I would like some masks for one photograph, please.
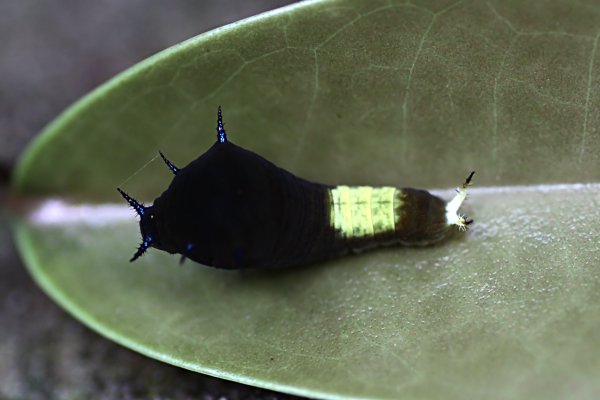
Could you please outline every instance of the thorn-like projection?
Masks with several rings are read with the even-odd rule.
[[[136,212],[140,217],[144,215],[146,207],[131,197],[129,195],[119,188],[117,188],[117,189],[122,196]]]
[[[457,193],[451,201],[447,203],[446,208],[446,219],[448,225],[457,225],[460,230],[466,230],[468,225],[473,223],[473,219],[468,219],[463,215],[459,214],[458,211],[463,203],[467,196],[467,190],[471,183],[472,178],[476,171],[472,171],[460,188],[457,188]]]
[[[466,189],[470,184],[473,176],[474,176],[475,172],[476,171],[472,171],[468,177],[467,178],[465,182],[464,182],[462,187]]]
[[[179,171],[179,168],[178,168],[171,163],[164,155],[160,150],[159,153],[161,157],[165,163],[175,176],[176,175],[177,175]]]
[[[217,134],[217,138],[219,143],[226,143],[227,141],[227,137],[222,118],[221,106],[219,106],[218,109],[218,113]]]
[[[134,261],[144,254],[147,249],[151,246],[152,238],[150,237],[146,237],[140,245],[134,255],[129,261],[132,262]]]

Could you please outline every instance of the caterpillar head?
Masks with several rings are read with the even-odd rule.
[[[140,218],[140,228],[142,239],[142,241],[134,255],[130,260],[131,263],[144,254],[149,247],[153,247],[160,248],[160,244],[157,235],[157,229],[155,219],[153,206],[149,206],[147,207],[135,200],[119,188],[116,188],[123,197],[136,212]]]
[[[154,210],[154,206],[145,206],[134,199],[118,187],[119,192],[140,217],[140,229],[142,237],[142,241],[134,255],[130,261],[134,261],[142,255],[150,247],[157,248],[172,253],[179,252],[183,254],[182,262],[188,254],[193,250],[193,243],[187,243],[180,250],[164,236],[164,244],[159,238],[159,228],[156,222],[156,216]],[[227,136],[222,119],[221,107],[219,105],[217,120],[217,143],[228,143]],[[159,151],[159,155],[172,173],[177,176],[181,170],[168,160],[164,154]]]

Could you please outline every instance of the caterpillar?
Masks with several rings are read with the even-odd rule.
[[[159,151],[161,157],[174,176],[168,188],[149,206],[140,203],[119,188],[116,188],[138,215],[142,241],[130,261],[135,261],[151,247],[173,254],[181,254],[181,262],[188,258],[204,265],[228,269],[287,267],[308,264],[377,246],[393,244],[410,245],[424,245],[439,242],[451,234],[453,225],[464,231],[473,221],[458,213],[474,173],[470,174],[453,199],[448,203],[424,190],[409,188],[332,185],[311,182],[298,177],[252,152],[237,146],[228,140],[219,106],[217,118],[217,140],[210,149],[183,168],[176,167]]]

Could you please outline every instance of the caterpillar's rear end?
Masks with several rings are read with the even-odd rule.
[[[339,186],[331,189],[331,225],[334,229],[339,240],[347,247],[355,251],[382,245],[398,244],[416,246],[433,244],[444,239],[451,231],[446,215],[446,202],[424,190],[408,188],[399,189],[392,187],[357,187]]]
[[[254,153],[239,147],[226,140],[219,109],[218,141],[205,153],[184,168],[179,169],[163,158],[175,176],[169,188],[148,208],[121,192],[141,217],[140,225],[143,241],[132,260],[142,255],[148,247],[155,247],[170,253],[176,253],[205,265],[228,269],[271,268],[308,264],[347,253],[386,244],[420,245],[438,242],[448,236],[453,225],[463,228],[471,222],[457,213],[466,195],[466,189],[473,174],[468,179],[451,202],[447,203],[426,191],[408,188],[354,186],[331,186],[310,182],[295,176]]]

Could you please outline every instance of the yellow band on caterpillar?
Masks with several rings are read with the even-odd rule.
[[[331,226],[345,238],[359,238],[372,236],[376,234],[394,231],[399,221],[399,215],[397,211],[400,205],[399,190],[393,187],[347,186],[338,186],[330,190],[331,200],[331,213],[330,218]]]

